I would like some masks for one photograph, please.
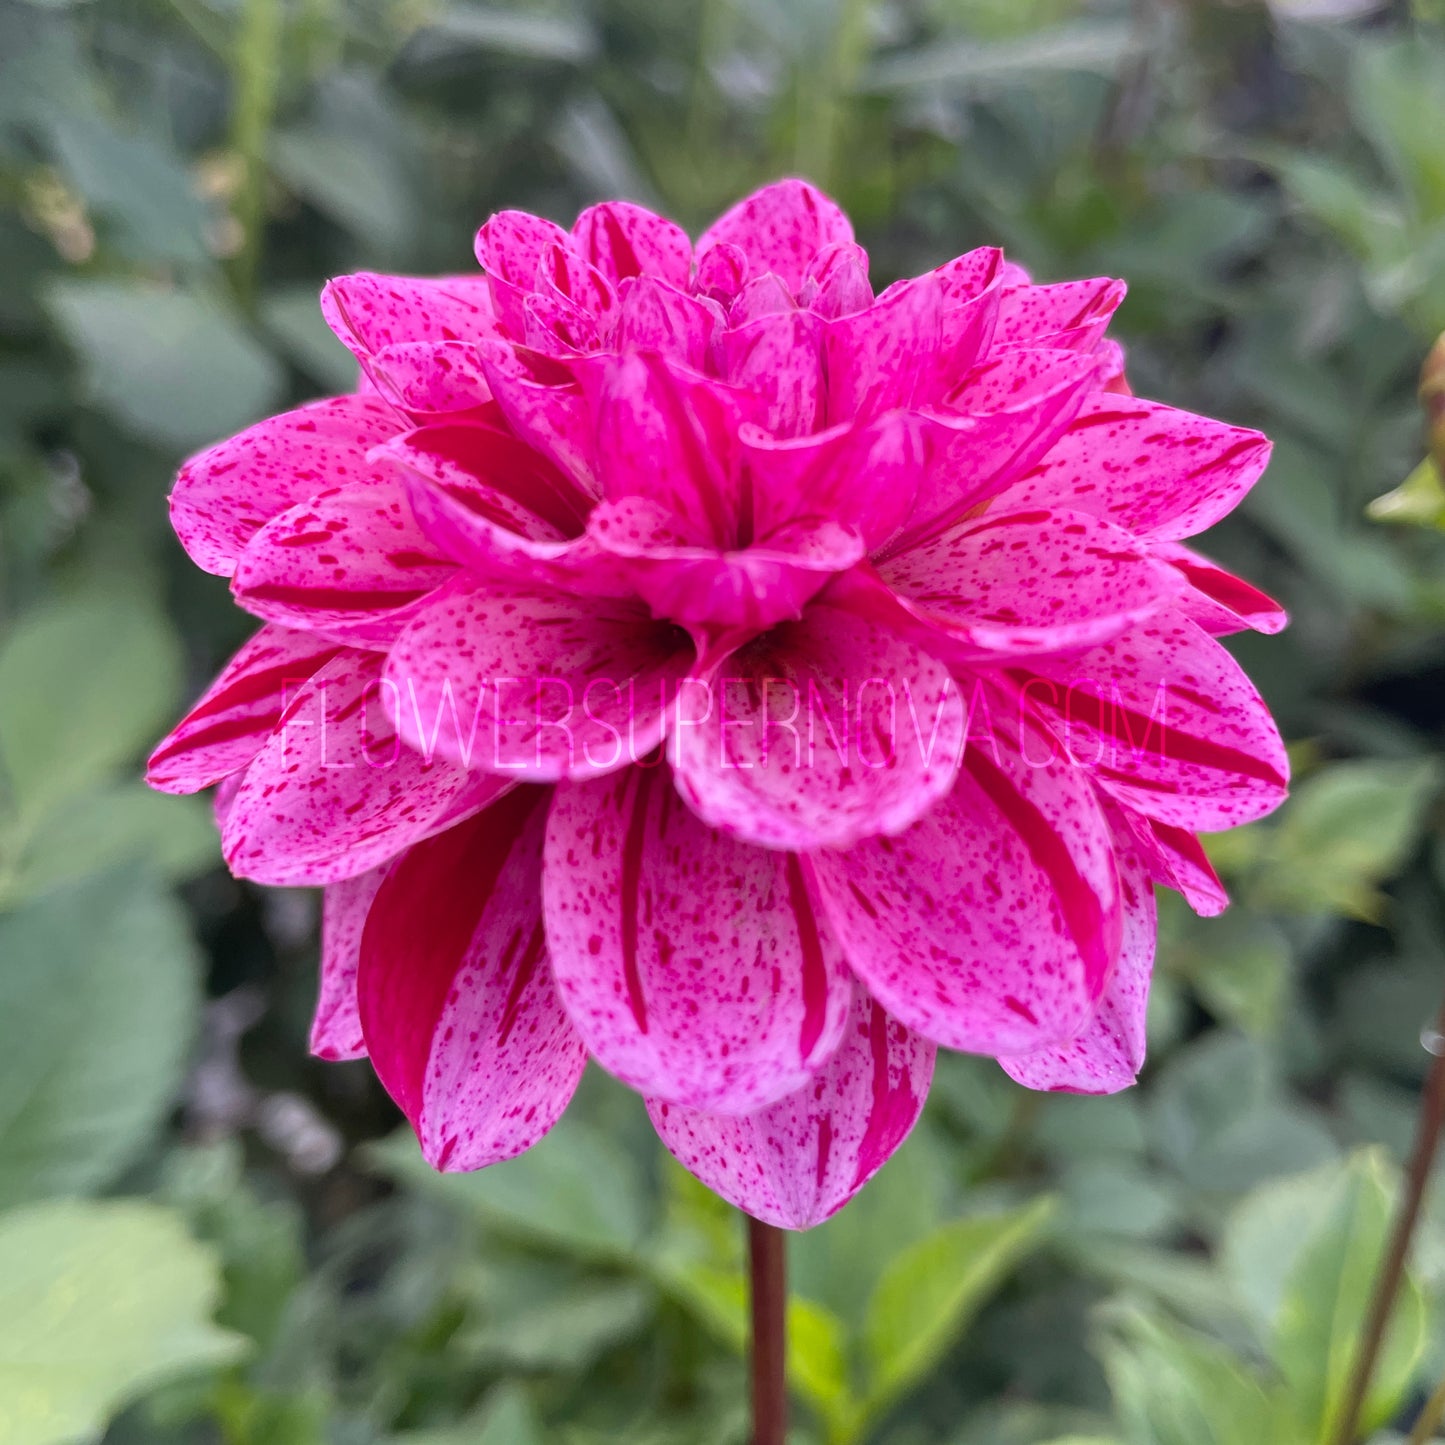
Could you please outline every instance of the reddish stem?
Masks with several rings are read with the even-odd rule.
[[[753,1445],[784,1445],[787,1428],[786,1345],[786,1237],[783,1231],[750,1217],[748,1221],[751,1282]]]

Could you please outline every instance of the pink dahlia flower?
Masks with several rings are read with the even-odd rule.
[[[1129,1085],[1141,1067],[1158,882],[1212,914],[1227,901],[1195,835],[1260,817],[1285,796],[1287,760],[1265,705],[1216,636],[1284,625],[1275,603],[1182,544],[1236,506],[1267,463],[1263,436],[1130,395],[1106,327],[1124,289],[1112,279],[1039,286],[987,248],[876,294],[845,214],[810,185],[786,180],[744,200],[693,243],[672,223],[628,203],[590,207],[569,231],[525,213],[497,214],[477,236],[481,275],[429,280],[358,274],[328,284],[322,310],[361,366],[360,389],[265,421],[187,462],[171,499],[181,543],[264,624],[150,761],[154,786],[183,793],[216,784],[226,860],[238,876],[326,887],[317,1054],[369,1058],[438,1169],[474,1169],[525,1151],[561,1116],[589,1056],[640,1092],[666,1146],[705,1183],[761,1220],[805,1228],[842,1206],[898,1147],[920,1114],[938,1045],[990,1055],[1027,1087],[1104,1093]]]

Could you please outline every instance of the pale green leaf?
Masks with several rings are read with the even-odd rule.
[[[1445,530],[1445,479],[1434,459],[1427,457],[1417,466],[1400,486],[1372,501],[1366,511],[1373,520],[1386,523],[1424,526]]]
[[[150,1387],[175,1376],[213,1367],[242,1353],[244,1342],[209,1323],[219,1295],[219,1272],[212,1254],[192,1240],[174,1213],[139,1201],[49,1202],[0,1215],[0,1445],[58,1445],[95,1439],[110,1415]]]
[[[197,1012],[197,964],[186,920],[175,902],[144,875],[127,869],[57,891],[0,918],[0,1170],[0,1207],[52,1194],[90,1191],[108,1182],[146,1140],[166,1112],[181,1081]]]
[[[866,1405],[871,1414],[880,1411],[926,1375],[1024,1254],[1035,1245],[1056,1206],[1046,1198],[1007,1212],[971,1216],[947,1223],[891,1260],[875,1290],[863,1322],[862,1345],[867,1374]]]

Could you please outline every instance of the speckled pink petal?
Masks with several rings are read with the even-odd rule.
[[[379,392],[413,420],[425,421],[458,413],[501,413],[493,401],[482,364],[483,350],[470,341],[403,342],[380,349],[370,358],[369,373]]]
[[[695,295],[712,301],[726,309],[732,307],[747,280],[749,267],[747,258],[738,247],[728,243],[716,243],[704,254],[699,253],[692,289]]]
[[[854,240],[853,229],[845,214],[833,201],[805,181],[790,178],[762,188],[727,211],[700,238],[695,252],[701,261],[714,245],[733,244],[746,258],[753,274],[771,271],[780,277],[792,292],[799,290],[812,259],[827,245]]]
[[[894,1020],[857,987],[841,1045],[808,1084],[769,1107],[747,1116],[708,1114],[649,1098],[648,1112],[664,1144],[684,1166],[712,1190],[751,1216],[784,1229],[808,1229],[834,1214],[860,1190],[904,1141],[921,1113],[933,1073],[936,1047]]]
[[[370,448],[395,434],[404,425],[390,407],[376,397],[346,396],[322,400],[266,420],[191,458],[181,469],[170,498],[171,522],[191,559],[209,573],[230,577],[247,542],[272,518],[327,487],[358,485],[370,475],[365,458]]]
[[[1260,434],[1156,403],[1099,392],[1084,405],[1066,433],[1056,441],[1036,467],[1007,491],[1007,506],[1063,504],[1095,512],[1136,533],[1161,541],[1179,540],[1203,530],[1234,509],[1264,471],[1270,456],[1270,442]]]
[[[364,272],[340,277],[328,282],[321,295],[321,311],[332,331],[365,366],[372,354],[385,347],[407,342],[471,341],[496,334],[497,327],[489,289],[483,276],[460,276],[425,279]]]
[[[1062,437],[1094,388],[1098,369],[1093,358],[1063,351],[1012,351],[971,373],[971,381],[955,393],[970,409],[926,414],[931,459],[919,478],[913,515],[906,532],[912,537],[938,529],[997,494],[1035,465]],[[1007,509],[1068,501],[1059,497],[1045,503],[1031,496],[1016,503],[1010,490]]]
[[[798,856],[754,848],[707,829],[678,797],[664,765],[628,769],[606,780],[558,786],[549,825],[543,888],[547,931],[557,983],[568,1010],[598,1062],[635,1088],[663,1100],[715,1112],[744,1112],[768,1105],[797,1089],[824,1063],[840,1042],[852,986],[836,944],[816,913]]]
[[[1127,289],[1123,282],[1106,277],[1048,285],[1014,287],[1004,290],[995,341],[1000,346],[1056,347],[1088,351],[1101,339],[1110,320],[1124,298]]]
[[[810,264],[798,298],[799,304],[820,316],[831,320],[860,311],[872,305],[874,294],[868,278],[869,263],[866,251],[855,242],[836,242],[820,251]]]
[[[148,762],[146,781],[152,787],[170,793],[194,793],[244,768],[264,746],[288,702],[310,677],[342,650],[339,644],[301,632],[266,624],[243,645],[187,715],[155,749]]]
[[[669,623],[657,621],[633,598],[579,598],[557,590],[475,585],[462,578],[411,625],[392,649],[386,666],[390,702],[403,740],[419,752],[506,777],[544,781],[600,776],[648,755],[660,741],[679,685],[695,658],[688,635]]]
[[[699,300],[655,277],[637,277],[623,283],[610,345],[618,351],[657,350],[699,372],[706,368],[714,336],[723,326],[722,310],[713,303]]]
[[[613,501],[641,496],[665,509],[691,543],[723,547],[737,544],[741,511],[737,441],[738,431],[745,417],[737,392],[674,369],[656,354],[636,354],[607,363],[586,384],[595,387],[597,464],[606,499]]]
[[[762,402],[761,424],[770,435],[796,437],[813,433],[821,419],[825,402],[824,363],[822,347],[823,322],[813,313],[793,310],[761,316],[746,324],[729,328],[719,336],[718,353],[719,374],[729,383],[752,392]]]
[[[614,201],[591,206],[580,213],[571,231],[577,252],[615,284],[639,276],[655,276],[675,287],[684,288],[689,284],[693,248],[687,235],[677,224],[633,203]]]
[[[1100,996],[1092,1018],[1078,1037],[1065,1047],[1000,1058],[1000,1063],[1013,1080],[1030,1089],[1089,1094],[1110,1094],[1132,1086],[1143,1064],[1146,1050],[1146,1012],[1155,952],[1157,925],[1153,887],[1142,864],[1125,845],[1117,850],[1123,911],[1123,933],[1117,966]]]
[[[857,531],[871,551],[887,541],[911,514],[918,479],[928,462],[923,421],[910,413],[894,412],[872,421],[847,423],[820,433],[781,440],[750,426],[741,432],[744,489],[748,492],[755,539],[766,539],[783,527],[801,522],[830,520]]]
[[[361,646],[387,645],[422,602],[457,570],[415,523],[403,487],[384,477],[355,488],[322,493],[276,517],[255,535],[240,558],[231,586],[239,605],[265,620]]]
[[[546,789],[519,788],[477,816],[414,848],[395,864],[371,908],[361,945],[358,996],[366,1046],[378,1076],[415,1129],[424,1157],[440,1171],[474,1170],[519,1154],[543,1137],[566,1109],[586,1064],[586,1050],[558,1000],[548,966],[540,903],[542,846],[548,799]]]
[[[759,846],[804,849],[847,847],[865,836],[900,833],[951,790],[964,740],[965,702],[947,668],[912,644],[852,612],[815,601],[800,622],[782,624],[706,674],[711,704],[705,719],[675,728],[673,757],[679,791],[706,823]]]
[[[1120,821],[1119,829],[1129,836],[1133,847],[1146,866],[1152,880],[1180,893],[1196,913],[1203,917],[1213,917],[1223,912],[1229,903],[1228,895],[1207,856],[1199,838],[1192,832],[1155,821],[1127,807],[1115,805]]]
[[[482,226],[475,237],[474,249],[478,262],[488,273],[520,287],[529,288],[534,284],[541,259],[548,247],[555,245],[570,249],[571,239],[563,228],[551,221],[519,210],[504,210],[493,214]]]
[[[1046,721],[1066,751],[1111,795],[1152,819],[1192,831],[1212,831],[1254,820],[1278,806],[1287,792],[1288,764],[1283,744],[1265,703],[1228,651],[1186,618],[1170,610],[1133,624],[1116,639],[1066,659],[1040,659],[1009,673],[1031,715]]]
[[[1087,513],[1059,508],[1001,512],[992,507],[983,516],[958,524],[937,537],[879,563],[879,574],[915,612],[948,638],[950,658],[961,659],[1053,652],[1092,645],[1118,633],[1129,623],[1170,603],[1182,589],[1170,568],[1152,559],[1130,534]]]
[[[933,274],[892,286],[870,308],[827,323],[824,344],[827,391],[826,417],[828,424],[876,416],[891,409],[913,407],[932,368],[941,338],[942,292]]]
[[[1212,636],[1228,635],[1246,629],[1272,635],[1282,630],[1288,623],[1288,616],[1282,607],[1266,594],[1199,553],[1178,543],[1155,543],[1150,546],[1151,554],[1178,570],[1188,585],[1177,606]]]
[[[991,734],[970,737],[954,791],[899,838],[864,841],[846,853],[819,852],[813,862],[824,904],[853,969],[890,1014],[942,1046],[989,1054],[1015,1053],[1065,1043],[1081,1031],[1117,959],[1121,927],[1118,881],[1109,829],[1084,772],[1062,763],[1049,764],[1039,739],[1026,737],[1021,745],[1041,754],[1036,760],[1008,744],[1008,718],[995,712]]]
[[[519,346],[485,348],[481,364],[491,395],[517,436],[546,456],[587,493],[598,496],[601,488],[596,481],[595,435],[591,413],[569,370],[551,358]]]
[[[419,840],[480,809],[510,785],[508,780],[473,773],[441,760],[430,762],[403,746],[387,716],[382,654],[347,652],[332,660],[296,693],[283,720],[247,770],[225,820],[222,841],[224,858],[235,875],[278,886],[316,886],[355,876],[383,864]]]
[[[362,934],[369,909],[388,871],[386,866],[327,886],[323,891],[319,993],[309,1037],[310,1053],[331,1061],[362,1058],[367,1052],[358,1011],[357,974]]]

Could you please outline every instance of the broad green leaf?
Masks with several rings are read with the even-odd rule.
[[[1377,887],[1401,866],[1419,838],[1426,809],[1439,787],[1439,770],[1433,760],[1399,761],[1380,759],[1336,764],[1317,771],[1298,786],[1277,827],[1270,831],[1255,883],[1259,898],[1275,907],[1304,912],[1338,912],[1379,923],[1385,903]]]
[[[1332,1438],[1392,1219],[1399,1178],[1379,1150],[1359,1152],[1312,1202],[1315,1219],[1286,1279],[1274,1329],[1272,1357],[1289,1384],[1296,1420],[1310,1438]],[[1407,1274],[1361,1417],[1366,1431],[1384,1425],[1398,1411],[1412,1383],[1429,1338],[1427,1302],[1415,1278]]]
[[[229,310],[209,296],[142,281],[75,279],[56,282],[48,292],[48,302],[60,328],[83,362],[87,388],[92,399],[135,435],[174,450],[192,450],[246,427],[276,405],[285,381],[283,369]]]
[[[1445,156],[1437,137],[1445,131],[1445,55],[1426,39],[1409,39],[1359,45],[1352,74],[1351,101],[1357,122],[1394,172],[1422,219],[1445,217]]]
[[[1367,515],[1374,520],[1387,523],[1423,526],[1445,530],[1445,480],[1433,458],[1426,457],[1400,486],[1372,501],[1367,508]]]
[[[426,1163],[409,1131],[400,1131],[370,1151],[387,1171],[430,1190],[505,1233],[581,1258],[614,1261],[631,1259],[644,1234],[646,1219],[638,1184],[626,1167],[626,1155],[586,1122],[569,1113],[541,1142],[519,1157],[471,1174],[439,1174]]]
[[[217,1265],[210,1252],[192,1241],[174,1213],[140,1201],[49,1202],[0,1215],[0,1445],[56,1445],[93,1440],[114,1411],[161,1381],[230,1361],[243,1351],[244,1342],[209,1323],[221,1290]]]
[[[205,798],[162,795],[137,782],[130,782],[79,797],[47,814],[33,832],[10,873],[0,880],[0,906],[8,906],[58,885],[129,862],[147,862],[164,880],[181,881],[203,872],[220,861],[219,838],[211,808]]]
[[[52,1194],[88,1192],[107,1183],[133,1156],[165,1114],[181,1080],[197,1013],[197,963],[186,920],[175,902],[142,873],[126,869],[57,891],[0,918],[0,1177],[0,1207]]]
[[[1290,1430],[1281,1403],[1247,1367],[1216,1342],[1133,1308],[1123,1311],[1103,1339],[1101,1351],[1128,1445],[1282,1445],[1311,1445]]]
[[[598,44],[595,34],[576,16],[525,12],[464,3],[454,3],[435,10],[429,17],[425,28],[413,42],[413,60],[477,49],[526,60],[548,61],[567,64],[583,64],[595,54]]]
[[[868,1412],[876,1414],[923,1378],[1022,1257],[1036,1244],[1056,1205],[1045,1197],[1008,1212],[966,1217],[944,1225],[891,1260],[873,1293],[862,1328],[862,1347],[867,1379],[865,1402]]]
[[[0,647],[0,753],[22,825],[31,828],[43,811],[103,781],[156,738],[173,710],[180,681],[179,645],[172,626],[153,609],[130,598],[85,594],[38,607],[24,615]]]

